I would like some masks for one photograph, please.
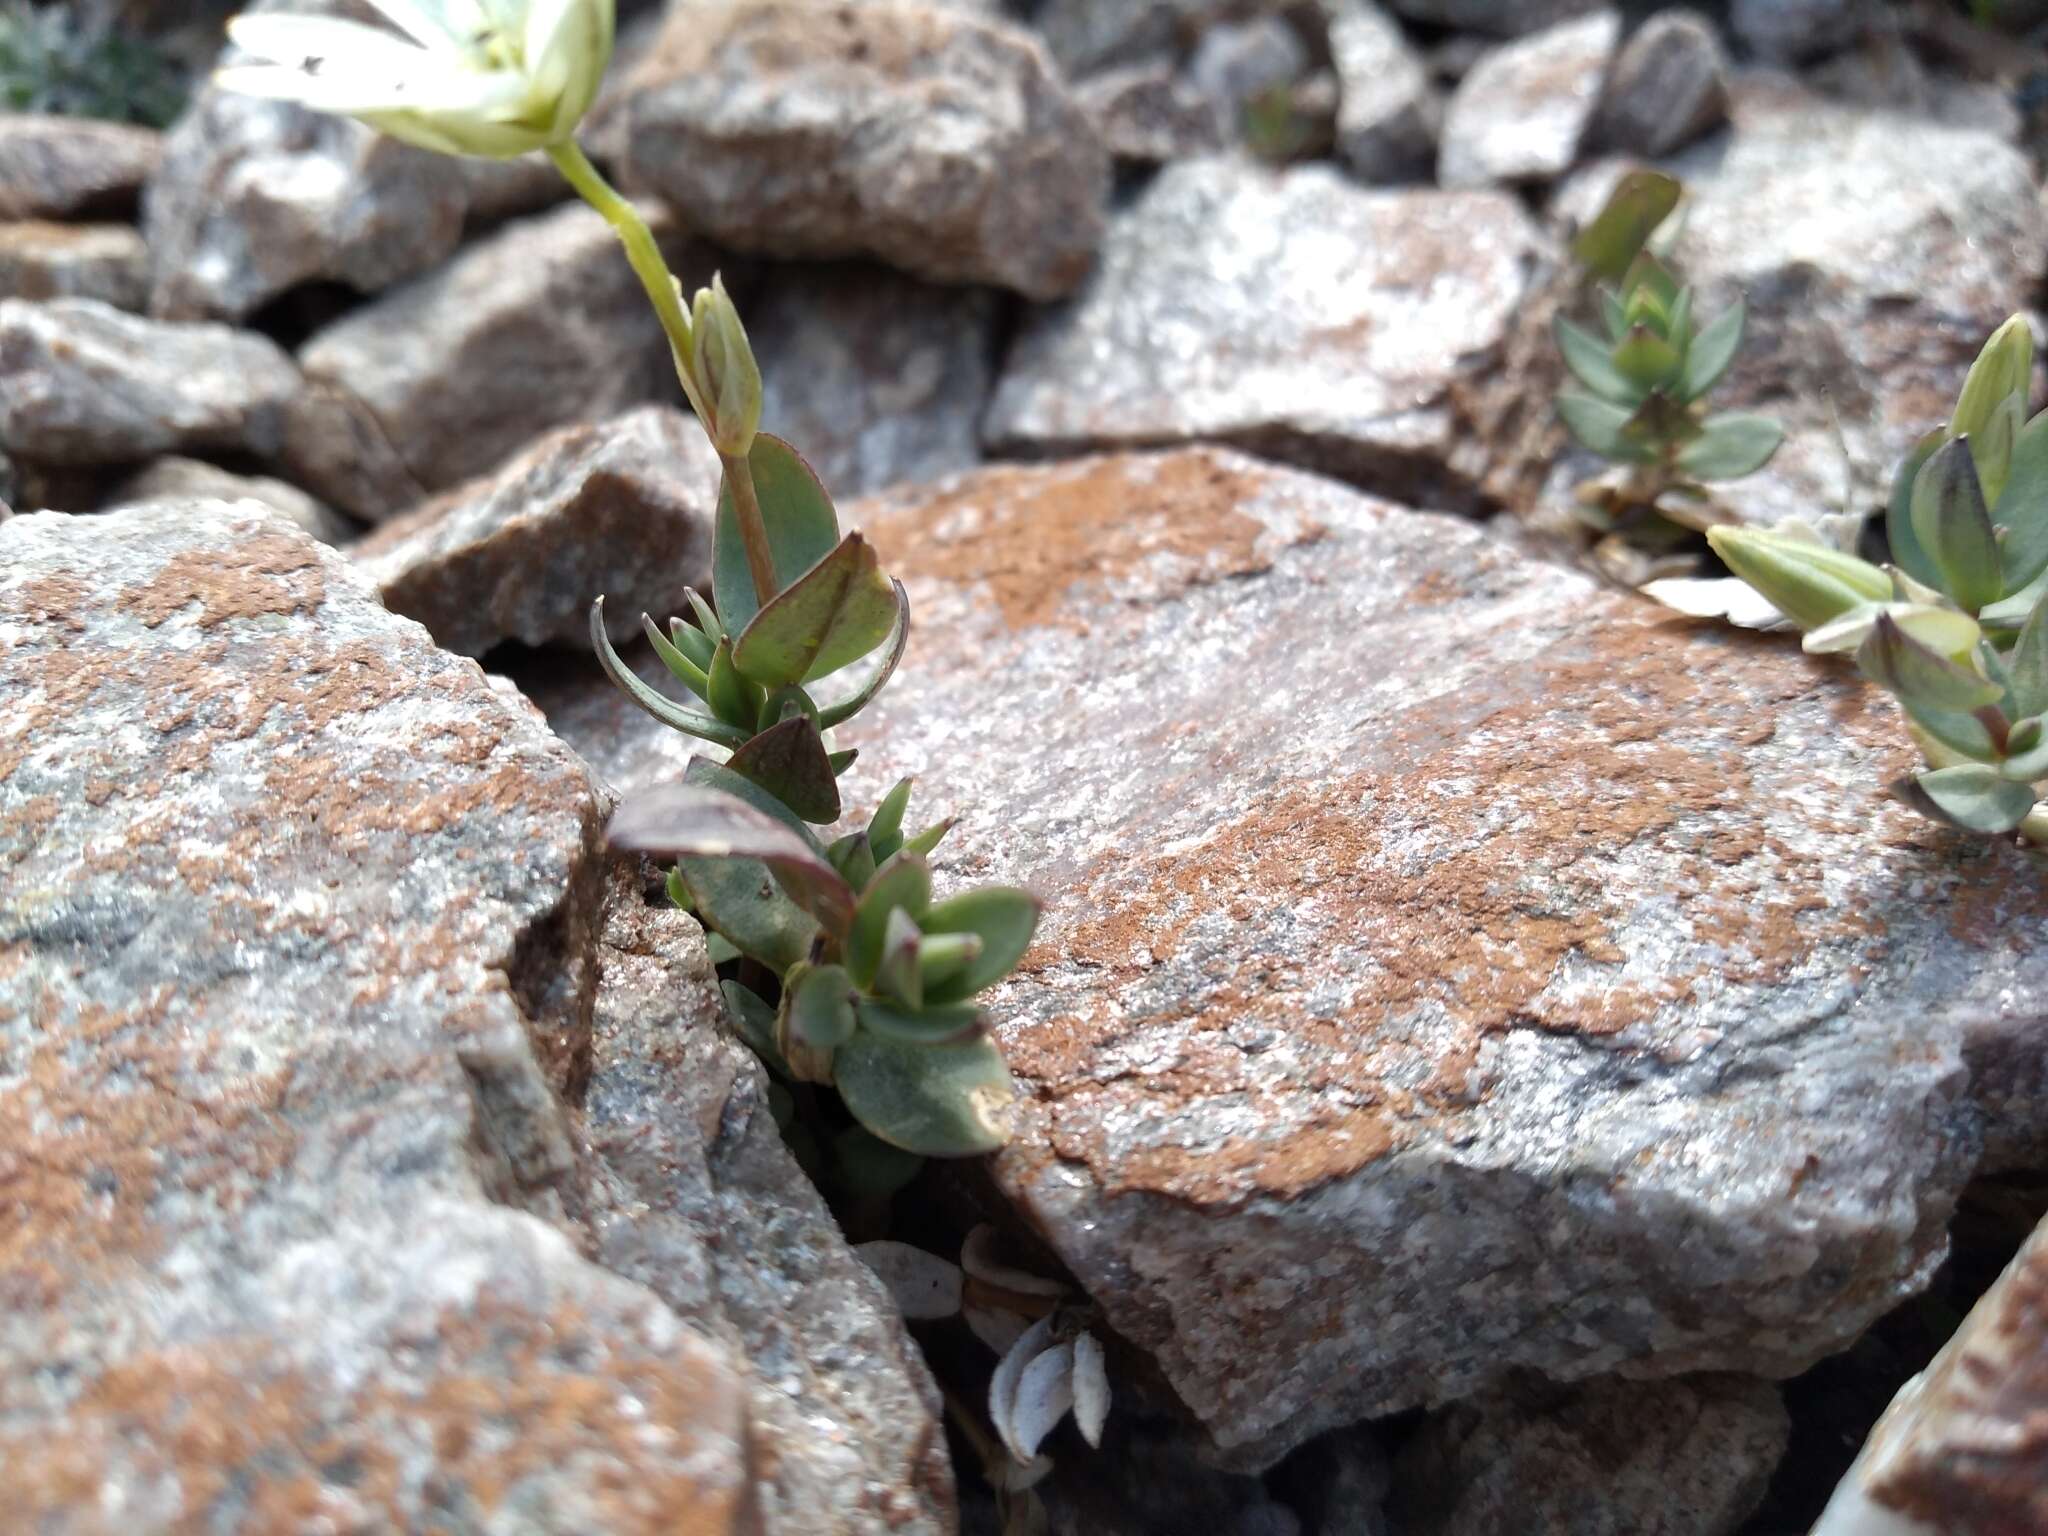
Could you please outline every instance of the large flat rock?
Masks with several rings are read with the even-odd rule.
[[[1944,1223],[1986,1135],[2039,1134],[2039,1026],[2048,978],[2038,866],[2027,856],[1943,833],[1882,798],[1910,754],[1884,701],[1782,642],[1694,628],[1527,556],[1487,532],[1222,452],[1000,468],[849,512],[911,587],[917,627],[897,682],[839,743],[864,748],[847,790],[856,805],[908,771],[928,812],[963,815],[944,862],[954,878],[1025,880],[1050,901],[1039,944],[994,1008],[1026,1107],[997,1177],[1130,1340],[1145,1347],[1226,1455],[1257,1464],[1327,1425],[1472,1395],[1519,1368],[1552,1377],[1797,1372],[1922,1285],[1945,1252]]]
[[[1483,398],[1500,383],[1505,347],[1542,243],[1517,202],[1505,193],[1363,189],[1329,166],[1274,172],[1243,159],[1210,158],[1171,165],[1113,221],[1098,270],[1075,300],[1029,316],[998,380],[984,431],[992,449],[1032,455],[1205,440],[1225,442],[1314,467],[1419,503],[1464,506],[1481,502],[1493,459]]]
[[[942,1529],[944,1469],[859,1426],[861,1405],[888,1403],[903,1440],[928,1432],[925,1381],[801,1179],[757,1188],[755,1222],[784,1240],[731,1257],[730,1297],[692,1287],[725,1234],[718,1213],[650,1205],[682,1194],[602,1133],[623,1125],[669,1160],[725,1160],[743,1122],[732,1076],[671,1081],[655,1042],[623,1034],[655,1001],[608,945],[600,796],[583,765],[518,697],[386,610],[349,562],[253,504],[182,501],[87,517],[19,516],[0,527],[0,1222],[0,1450],[16,1512],[38,1531],[257,1529],[676,1532]],[[758,1439],[779,1384],[808,1379],[806,1430],[839,1450],[830,1498],[760,1460]],[[748,1286],[809,1265],[823,1310],[865,1353],[833,1352],[824,1325],[745,1333],[729,1321]],[[679,986],[660,1017],[667,1037],[717,1037],[698,996]],[[635,1069],[652,1079],[629,1114],[622,1084]],[[636,1241],[672,1262],[627,1264]]]

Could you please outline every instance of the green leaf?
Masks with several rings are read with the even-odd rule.
[[[977,1008],[956,1006],[917,1008],[896,1006],[881,1000],[861,998],[856,1007],[861,1028],[896,1043],[915,1046],[943,1045],[970,1039],[986,1031],[986,1019]]]
[[[1613,362],[1616,369],[1642,393],[1665,384],[1679,371],[1682,360],[1678,351],[1669,341],[1653,332],[1646,325],[1634,326],[1614,351]]]
[[[856,1124],[844,1130],[832,1139],[833,1174],[839,1185],[858,1198],[884,1199],[904,1189],[925,1165],[923,1157],[889,1145]]]
[[[677,870],[671,869],[666,876],[664,884],[665,893],[673,905],[685,912],[693,911],[694,907],[686,885]]]
[[[836,840],[828,850],[828,856],[852,888],[857,891],[865,888],[876,872],[877,862],[874,856],[870,839],[865,832],[856,832]]]
[[[1681,287],[1673,303],[1667,333],[1668,340],[1682,357],[1686,355],[1693,339],[1692,334],[1693,311],[1696,300],[1695,290],[1689,285]]]
[[[929,857],[944,837],[957,823],[957,818],[947,818],[924,829],[905,843],[902,851],[921,857]]]
[[[1702,424],[1701,431],[1678,456],[1678,468],[1700,480],[1736,479],[1760,469],[1772,457],[1783,438],[1781,426],[1772,418],[1752,413],[1729,413],[1710,417]]]
[[[867,829],[867,834],[878,860],[885,860],[899,849],[902,842],[901,829],[914,782],[912,777],[903,777],[887,792],[877,807]]]
[[[1041,911],[1039,902],[1029,892],[1013,887],[993,886],[972,890],[933,905],[920,916],[920,926],[929,934],[973,934],[982,941],[982,952],[952,981],[927,992],[927,1003],[938,1004],[960,1001],[988,987],[1011,972],[1029,948]]]
[[[591,607],[590,637],[600,665],[612,682],[645,712],[670,727],[731,749],[743,744],[749,732],[674,702],[652,689],[624,664],[610,645],[603,618],[603,597],[597,598]]]
[[[807,956],[820,925],[789,893],[768,867],[756,860],[685,859],[679,867],[697,900],[703,920],[747,955],[780,972]],[[808,826],[771,794],[721,764],[694,758],[685,769],[685,783],[722,791],[777,822],[822,857],[824,850]]]
[[[1893,561],[1911,577],[1930,586],[1938,586],[1940,574],[1912,528],[1912,504],[1917,479],[1930,457],[1947,441],[1945,431],[1937,429],[1923,435],[1910,449],[1895,473],[1886,515],[1886,530]]]
[[[861,1125],[889,1144],[928,1156],[970,1156],[998,1150],[1009,1139],[1009,1116],[1017,1094],[995,1041],[985,1035],[955,1044],[906,1045],[864,1029],[835,1055],[835,1081],[847,1108]]]
[[[1557,399],[1558,414],[1574,438],[1591,451],[1618,462],[1633,463],[1649,462],[1655,455],[1650,448],[1626,436],[1625,430],[1635,413],[1590,395],[1567,393]]]
[[[806,822],[825,826],[837,820],[842,810],[837,782],[815,722],[800,713],[756,735],[730,757],[726,767],[775,796]]]
[[[1911,505],[1911,523],[1919,547],[1933,563],[1942,590],[1972,615],[2002,595],[2003,579],[1999,547],[1980,486],[1968,438],[1950,440],[1932,454],[1916,478]]]
[[[969,966],[978,959],[985,947],[980,937],[971,933],[926,933],[921,933],[918,960],[925,995],[938,993],[964,974]]]
[[[1597,396],[1614,403],[1633,407],[1644,391],[1621,373],[1610,354],[1609,348],[1590,333],[1559,314],[1553,325],[1554,337],[1567,367],[1576,378]]]
[[[1982,429],[1968,438],[1986,506],[1995,507],[2007,483],[2017,436],[2023,425],[2023,403],[2018,396],[2008,396],[1996,406]]]
[[[1651,235],[1676,206],[1683,188],[1678,180],[1661,172],[1645,169],[1630,172],[1620,179],[1599,214],[1574,239],[1571,252],[1575,260],[1597,276],[1610,280],[1620,280]]]
[[[1924,707],[1933,711],[1967,714],[1998,701],[2003,691],[1995,682],[1940,655],[1906,635],[1888,615],[1881,615],[1855,657],[1865,674],[1898,696],[1908,707]]]
[[[2002,833],[2014,830],[2033,808],[2036,796],[2028,785],[2004,779],[1992,768],[1978,764],[1966,764],[1924,772],[1893,786],[1903,799],[1924,813],[1959,829],[1981,833]]]
[[[779,593],[830,554],[841,538],[830,498],[807,463],[788,444],[768,433],[757,434],[748,455]],[[737,634],[752,620],[759,607],[729,485],[722,487],[716,520],[713,558],[715,599],[726,632]]]
[[[749,731],[757,723],[762,696],[757,687],[741,676],[732,660],[732,643],[729,637],[718,642],[707,677],[707,701],[719,718]]]
[[[775,1043],[776,1012],[761,998],[738,982],[729,980],[721,983],[721,993],[726,1005],[726,1014],[736,1033],[773,1071],[786,1078],[792,1076]]]
[[[1892,596],[1893,583],[1883,570],[1855,556],[1823,544],[1808,530],[1795,527],[1759,528],[1722,524],[1709,530],[1706,537],[1712,549],[1734,573],[1758,591],[1804,630],[1815,631],[1870,605],[1883,603]]]
[[[821,728],[830,729],[851,718],[876,697],[891,678],[905,651],[909,629],[909,606],[907,594],[900,581],[891,581],[895,607],[895,619],[878,663],[865,681],[858,685],[853,693],[833,704],[821,706],[819,718]]]
[[[1735,304],[1704,327],[1692,341],[1687,353],[1677,394],[1688,404],[1701,398],[1724,376],[1738,352],[1746,324],[1746,305],[1739,297]]]
[[[2006,662],[2012,717],[2020,719],[2048,713],[2048,596],[2044,596],[2029,616]]]
[[[711,652],[717,641],[725,637],[726,632],[714,609],[695,588],[685,588],[686,598],[696,617],[698,630],[706,639],[702,658],[699,664],[708,670]]]
[[[1628,323],[1625,304],[1620,294],[1611,288],[1602,287],[1597,294],[1602,321],[1609,334],[1610,342],[1618,343],[1628,329]]]
[[[2002,543],[2003,579],[2007,592],[2019,592],[2048,570],[2048,411],[2041,412],[2023,427],[2016,437],[2005,487],[1993,509],[1994,524],[2005,531]]]
[[[788,1033],[813,1049],[830,1050],[847,1043],[857,1027],[852,980],[844,968],[835,964],[797,967],[785,981],[784,1004]]]
[[[853,748],[829,753],[828,762],[835,777],[842,776],[853,764],[859,756],[859,749]]]
[[[700,629],[679,618],[671,618],[669,622],[668,637],[672,645],[690,660],[697,669],[707,674],[716,644]]]
[[[2044,721],[2037,716],[2015,722],[2011,730],[2005,758],[1997,767],[2002,777],[2015,782],[2032,783],[2048,777],[2048,729],[2044,729]]]
[[[860,895],[847,943],[848,966],[856,982],[863,989],[872,984],[882,956],[890,911],[901,908],[914,919],[920,918],[931,902],[931,872],[922,857],[904,850],[883,863]]]
[[[2016,393],[2021,396],[2021,413],[2031,381],[2033,346],[2030,327],[2024,317],[2016,314],[2001,325],[1987,341],[1967,375],[1947,429],[1952,438],[1981,432],[2003,400]]]
[[[871,547],[858,532],[849,533],[825,558],[781,592],[747,624],[734,645],[734,662],[745,676],[770,689],[804,682],[828,674],[869,654],[891,634],[895,616],[894,592]]]
[[[1678,281],[1665,264],[1651,251],[1643,250],[1634,257],[1622,279],[1622,290],[1632,300],[1643,293],[1653,297],[1660,315],[1668,316],[1676,300],[1679,288]]]
[[[1904,707],[1912,723],[1946,750],[1959,756],[1982,762],[1995,762],[1999,755],[1986,726],[1974,713],[1935,709],[1920,705],[1909,704]]]
[[[923,1007],[923,973],[919,961],[922,936],[916,921],[900,907],[892,907],[887,915],[881,949],[873,984],[877,991],[913,1012]]]
[[[708,700],[709,685],[707,673],[664,636],[648,614],[642,613],[640,621],[644,634],[671,673],[701,698]]]
[[[693,866],[702,861],[737,861],[764,864],[791,898],[833,933],[843,933],[853,919],[854,894],[814,841],[730,793],[689,782],[662,787],[629,797],[614,813],[606,831],[612,847],[683,861],[683,875],[706,921],[726,932],[707,903]],[[745,949],[738,935],[727,933]]]

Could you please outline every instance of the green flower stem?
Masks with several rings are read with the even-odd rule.
[[[727,482],[732,492],[734,507],[757,599],[764,609],[777,594],[778,587],[748,456],[720,454]]]
[[[693,331],[675,280],[662,257],[652,232],[633,204],[613,189],[572,138],[549,148],[548,156],[573,189],[611,224],[621,241],[629,262],[644,287],[669,341],[681,384],[701,424],[712,422],[692,373]],[[747,457],[721,454],[758,601],[764,608],[778,591],[765,528]]]
[[[576,192],[605,218],[619,236],[630,264],[642,283],[670,343],[681,384],[701,422],[709,420],[689,368],[693,337],[691,321],[683,306],[675,279],[667,268],[652,231],[633,204],[611,186],[572,139],[548,149],[548,156]]]

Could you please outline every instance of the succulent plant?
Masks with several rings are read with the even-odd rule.
[[[2048,842],[2048,814],[2035,810],[2048,786],[2048,410],[2027,420],[2034,342],[2024,317],[2013,316],[1991,337],[1970,370],[1949,421],[1914,445],[1895,476],[1886,523],[1894,563],[1881,567],[1826,545],[1802,529],[1716,528],[1707,536],[1724,562],[1803,630],[1808,652],[1853,654],[1861,671],[1896,696],[1930,767],[1892,786],[1909,804],[1949,824],[1986,834],[2018,831],[2034,842]]]
[[[1604,209],[1573,244],[1578,261],[1597,279],[1598,332],[1559,314],[1554,324],[1555,339],[1578,388],[1558,397],[1559,416],[1578,443],[1620,467],[1620,474],[1583,490],[1579,499],[1588,519],[1605,532],[1634,516],[1653,514],[1685,528],[1704,529],[1729,519],[1712,507],[1706,483],[1740,478],[1762,467],[1778,448],[1783,432],[1772,418],[1752,413],[1707,414],[1702,402],[1731,366],[1743,338],[1746,316],[1741,301],[1707,321],[1696,314],[1696,294],[1648,244],[1677,203],[1681,189],[1675,179],[1650,171],[1624,177]]]
[[[908,600],[858,532],[841,535],[831,503],[805,463],[776,437],[757,434],[748,453],[775,586],[763,602],[755,585],[730,481],[720,505],[713,552],[715,606],[691,592],[692,622],[672,618],[666,634],[643,615],[648,639],[697,703],[679,704],[646,685],[620,660],[605,634],[601,599],[592,606],[591,638],[606,672],[644,709],[665,723],[730,750],[726,761],[693,760],[680,783],[637,796],[620,807],[608,832],[613,845],[676,860],[669,893],[716,937],[719,958],[747,958],[776,980],[765,992],[734,978],[723,985],[732,1023],[770,1068],[788,1083],[833,1085],[856,1121],[888,1145],[923,1155],[971,1155],[1001,1146],[1014,1090],[977,998],[1015,969],[1034,935],[1040,906],[1026,891],[998,885],[938,898],[928,858],[951,824],[905,833],[911,781],[898,782],[864,826],[826,845],[815,830],[842,817],[838,778],[856,754],[831,751],[827,733],[873,699],[892,673],[907,640]],[[868,673],[839,698],[820,703],[807,686],[864,660]]]
[[[181,69],[157,48],[104,25],[83,20],[72,6],[36,7],[23,0],[10,0],[0,7],[0,110],[137,122],[152,127],[166,127],[182,109],[188,92]]]

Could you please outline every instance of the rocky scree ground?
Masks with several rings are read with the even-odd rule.
[[[648,211],[686,282],[724,270],[762,357],[769,410],[911,586],[918,627],[900,680],[854,732],[853,807],[914,771],[921,806],[961,814],[942,880],[1022,879],[1053,897],[1044,934],[996,1009],[1025,1100],[1017,1142],[986,1169],[933,1174],[897,1212],[935,1247],[986,1216],[1084,1288],[1104,1317],[1118,1402],[1101,1455],[1062,1432],[1037,1509],[1056,1531],[1794,1533],[1809,1525],[1895,1386],[1930,1358],[2048,1205],[2039,866],[1911,821],[1877,792],[1906,756],[1888,705],[1778,639],[1718,635],[1599,586],[1556,557],[1576,461],[1550,420],[1562,238],[1630,164],[1666,164],[1695,192],[1678,251],[1712,308],[1743,293],[1755,318],[1727,400],[1781,416],[1787,447],[1738,493],[1752,520],[1875,507],[1889,463],[1945,410],[1983,334],[2034,299],[2048,254],[2026,73],[2039,47],[1853,1],[1702,8],[1538,4],[783,0],[631,6],[591,144]],[[995,1508],[929,1372],[986,1371],[971,1342],[902,1324],[780,1142],[759,1069],[723,1029],[702,944],[596,843],[612,794],[673,777],[693,751],[603,684],[578,639],[600,589],[620,640],[704,579],[715,474],[610,233],[536,164],[445,161],[339,121],[200,88],[169,132],[25,115],[0,121],[0,507],[0,568],[0,1168],[13,1186],[0,1464],[43,1529],[269,1528],[300,1521],[491,1530],[994,1530]],[[1923,1498],[1930,1466],[2025,1415],[2026,1394],[1962,1401],[1951,1366],[1925,1394],[1954,1425],[1889,1449],[1873,1475]],[[1997,1366],[1995,1310],[1953,1353]]]

